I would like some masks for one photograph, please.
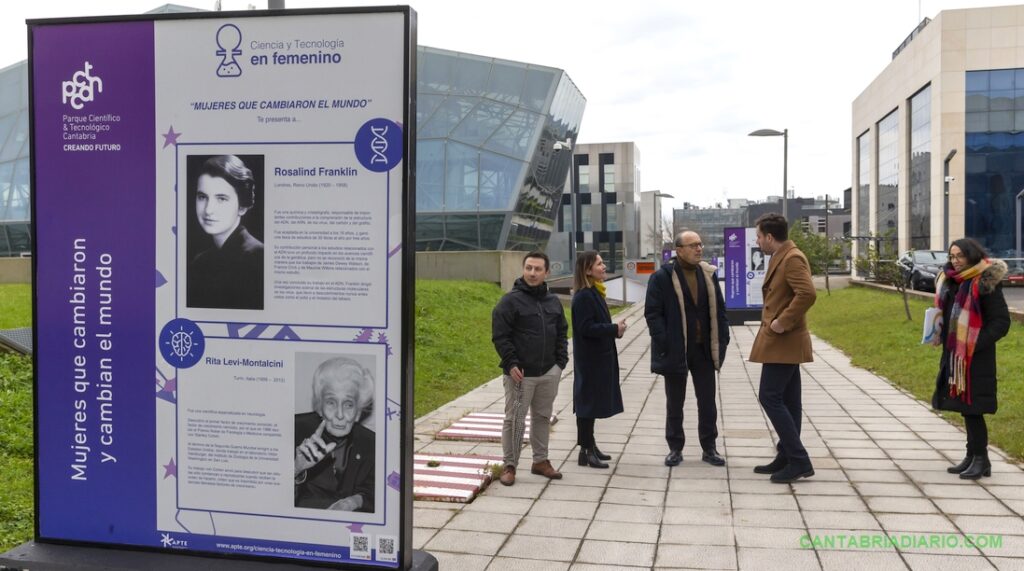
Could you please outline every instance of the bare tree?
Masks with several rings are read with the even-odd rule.
[[[655,250],[657,257],[660,257],[662,249],[666,242],[671,243],[674,239],[672,232],[671,219],[666,215],[660,220],[654,221],[647,225],[647,233]]]
[[[901,295],[907,321],[912,320],[906,287],[907,283],[906,278],[895,260],[881,259],[880,254],[881,249],[877,245],[878,239],[869,247],[866,255],[862,255],[856,260],[855,264],[858,271],[868,276],[868,279],[891,286]]]

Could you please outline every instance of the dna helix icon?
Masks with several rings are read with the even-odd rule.
[[[388,164],[388,157],[384,154],[388,149],[388,142],[385,136],[388,131],[388,125],[377,127],[372,125],[370,128],[373,138],[370,143],[370,148],[374,154],[370,160],[371,165],[379,163]]]

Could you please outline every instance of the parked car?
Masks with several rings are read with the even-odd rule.
[[[1024,286],[1024,258],[1003,258],[1008,266],[1008,271],[1002,282],[1004,286]]]
[[[905,278],[907,287],[914,290],[934,292],[935,288],[935,279],[942,270],[943,265],[947,262],[948,252],[940,250],[912,250],[903,253],[897,261]]]

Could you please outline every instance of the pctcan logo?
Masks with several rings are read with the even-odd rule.
[[[215,74],[219,77],[227,78],[238,77],[242,74],[242,70],[235,58],[243,53],[240,48],[242,40],[242,34],[238,27],[233,24],[225,24],[219,28],[216,34],[216,43],[219,48],[215,51],[216,55],[221,57],[221,61]]]
[[[88,61],[84,61],[84,70],[77,71],[73,74],[71,80],[62,82],[62,88],[63,104],[70,104],[73,109],[78,110],[83,108],[85,102],[92,102],[97,93],[102,93],[103,89],[102,78],[91,74],[93,67]]]

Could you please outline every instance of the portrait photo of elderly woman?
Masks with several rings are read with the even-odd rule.
[[[258,180],[262,178],[263,156],[207,155],[187,156],[188,201],[191,212],[188,217],[187,241],[186,306],[197,308],[238,309],[259,310],[264,308],[263,266],[262,219],[257,208]]]
[[[320,362],[312,376],[312,412],[298,413],[295,418],[295,506],[300,507],[352,512],[374,512],[375,460],[375,432],[361,423],[373,414],[375,384],[373,371],[363,364],[369,359],[356,356],[336,356]]]

